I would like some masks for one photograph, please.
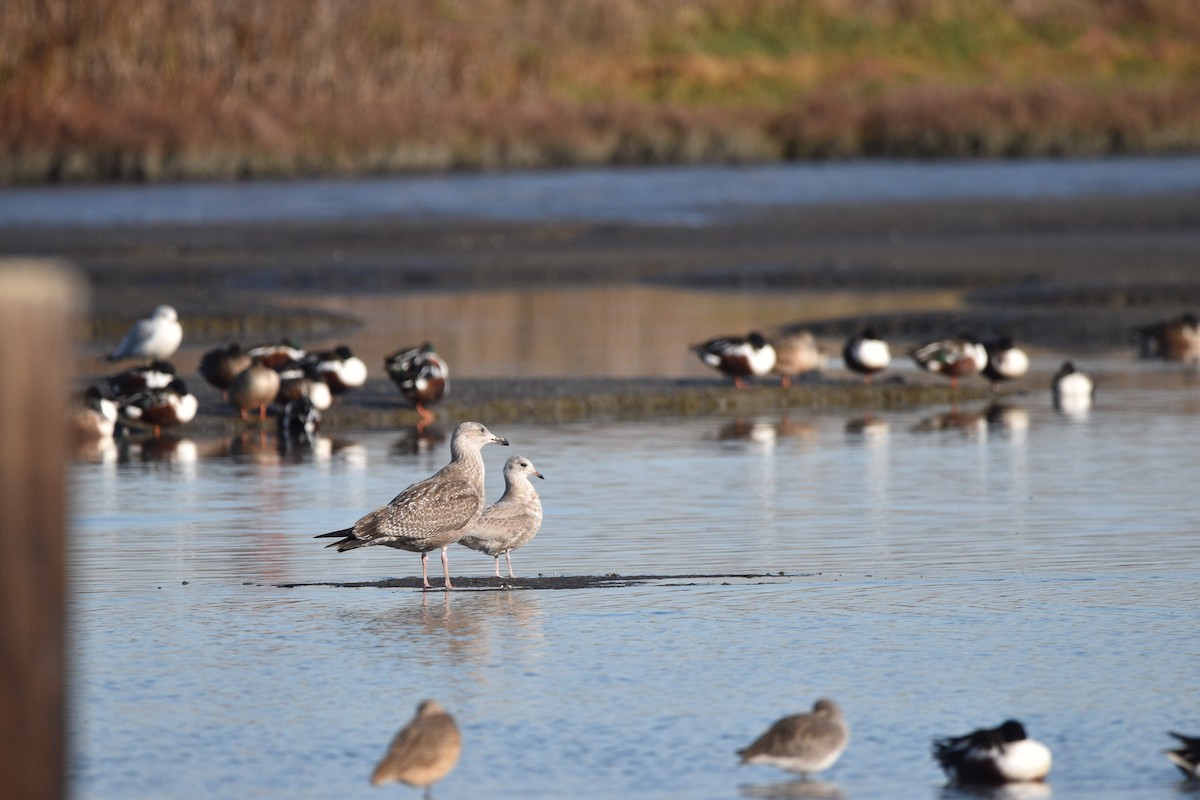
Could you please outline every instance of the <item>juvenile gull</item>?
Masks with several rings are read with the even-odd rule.
[[[453,717],[435,700],[425,700],[419,703],[415,717],[395,735],[387,752],[377,765],[371,777],[371,784],[376,786],[390,782],[399,781],[412,786],[425,789],[428,798],[430,786],[445,777],[455,766],[461,751],[461,735]]]
[[[776,722],[748,747],[738,751],[742,764],[765,764],[807,776],[829,768],[837,761],[849,742],[849,731],[838,705],[831,699],[823,698],[816,701],[811,712],[785,717]]]
[[[126,335],[117,348],[108,355],[108,361],[117,361],[128,358],[142,358],[148,361],[166,359],[175,353],[182,341],[182,329],[175,309],[168,305],[162,305],[156,308],[152,316],[138,321]]]
[[[1052,758],[1049,749],[1045,745],[1028,738],[1022,723],[1009,719],[996,729],[980,729],[964,735],[934,740],[933,754],[953,784],[966,785],[1001,785],[1012,782],[1042,781],[1051,768]]]
[[[493,556],[495,560],[495,577],[500,578],[499,557],[502,552],[506,559],[510,578],[516,577],[513,571],[510,553],[533,539],[540,527],[543,515],[540,499],[529,478],[533,476],[545,479],[529,460],[521,456],[513,456],[508,459],[504,467],[505,490],[499,501],[485,508],[478,519],[458,543],[467,547]]]
[[[328,547],[337,547],[339,552],[365,546],[380,545],[421,553],[423,587],[431,588],[427,575],[427,553],[440,547],[445,589],[453,589],[449,574],[447,548],[457,542],[478,518],[484,506],[484,464],[480,450],[490,442],[508,446],[508,441],[491,433],[482,423],[464,422],[455,427],[451,440],[451,462],[434,475],[405,489],[388,504],[362,517],[350,528],[319,535],[315,538],[344,537]]]

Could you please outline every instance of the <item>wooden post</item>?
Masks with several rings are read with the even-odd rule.
[[[65,756],[65,528],[67,513],[65,476],[69,444],[67,410],[74,359],[73,346],[83,302],[83,287],[75,272],[59,262],[30,259],[0,259],[0,789],[5,797],[39,800],[66,797]]]

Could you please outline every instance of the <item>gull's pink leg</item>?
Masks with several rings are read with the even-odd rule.
[[[499,568],[499,555],[497,554],[494,558],[494,573],[495,577],[500,578],[501,576]]]
[[[422,575],[424,587],[427,590],[432,588],[428,581],[427,572],[427,552],[422,552],[421,555]]]
[[[504,554],[505,556],[508,567],[509,575],[510,578],[515,578],[515,575],[513,571],[510,553],[510,550],[506,550]]]
[[[448,560],[448,546],[441,547],[441,559],[443,568],[445,587],[446,591],[453,589],[449,575]]]

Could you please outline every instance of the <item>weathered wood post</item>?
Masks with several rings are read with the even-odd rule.
[[[59,262],[29,259],[0,259],[0,792],[6,797],[40,800],[65,797],[65,581],[66,471],[69,439],[66,413],[74,362],[73,346],[83,302],[82,284],[74,272]]]

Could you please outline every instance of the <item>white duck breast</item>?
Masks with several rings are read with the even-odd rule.
[[[886,342],[876,339],[864,339],[859,344],[857,350],[858,361],[864,366],[870,369],[881,370],[887,367],[891,361],[890,349]]]
[[[1019,741],[1007,743],[1001,750],[990,755],[997,771],[1010,782],[1023,782],[1040,780],[1048,774],[1052,765],[1052,757],[1049,749],[1041,743],[1030,739],[1024,739]]]

